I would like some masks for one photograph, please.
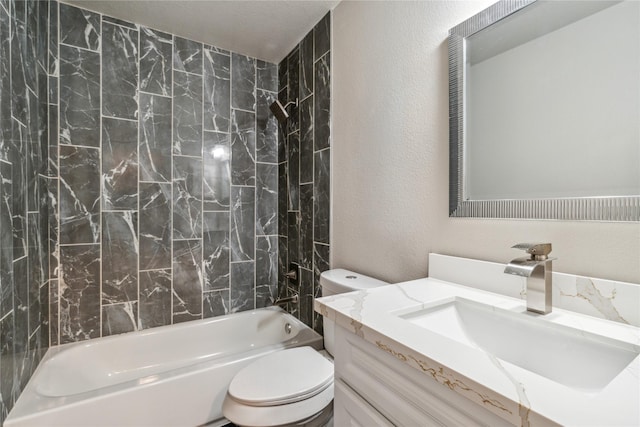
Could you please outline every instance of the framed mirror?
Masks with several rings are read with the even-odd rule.
[[[640,221],[640,2],[632,0],[620,1],[570,0],[506,0],[497,3],[450,30],[449,43],[450,153],[450,217],[460,217],[622,221]]]

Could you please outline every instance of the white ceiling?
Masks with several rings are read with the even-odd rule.
[[[124,20],[135,22],[152,28],[202,42],[267,61],[276,63],[283,59],[290,51],[328,11],[334,8],[341,0],[314,0],[310,1],[234,0],[221,1],[171,0],[139,0],[127,1],[105,0],[64,0],[64,2]]]

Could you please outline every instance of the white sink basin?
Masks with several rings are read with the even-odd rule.
[[[569,387],[589,391],[601,390],[608,384],[634,359],[640,354],[640,347],[605,337],[576,330],[572,328],[545,321],[540,315],[523,312],[513,312],[458,297],[453,297],[435,303],[427,308],[420,308],[399,314],[400,317],[414,324],[460,343],[480,349],[504,361]]]

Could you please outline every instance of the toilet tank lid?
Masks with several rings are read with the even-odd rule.
[[[373,288],[388,285],[389,283],[367,276],[363,274],[344,269],[334,269],[321,272],[320,283],[324,292],[341,293]]]

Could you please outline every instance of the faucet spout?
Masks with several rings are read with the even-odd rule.
[[[551,250],[551,244],[520,244],[513,247],[520,249],[525,249],[532,257],[517,258],[508,263],[504,271],[505,273],[520,276],[526,278],[526,287],[527,311],[543,314],[549,314],[552,310],[552,263],[553,259],[546,256]],[[544,247],[544,255],[540,254],[540,247]]]

